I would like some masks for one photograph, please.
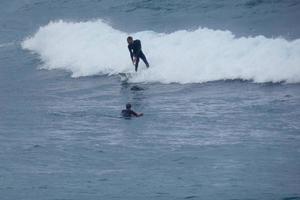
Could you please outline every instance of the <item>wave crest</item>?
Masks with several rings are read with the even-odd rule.
[[[263,36],[237,38],[229,31],[212,30],[205,28],[199,28],[193,31],[181,30],[169,34],[150,31],[144,31],[130,34],[142,41],[143,50],[149,61],[151,67],[147,70],[143,70],[144,64],[140,61],[139,72],[132,81],[142,82],[183,83],[194,83],[230,79],[236,79],[251,80],[255,82],[281,82],[296,83],[300,82],[300,40],[287,41],[283,38],[267,38]],[[100,74],[113,74],[135,70],[130,61],[129,53],[127,48],[126,39],[129,34],[113,28],[101,20],[81,22],[76,23],[63,21],[51,22],[47,25],[40,28],[36,34],[22,42],[22,48],[38,54],[44,63],[43,68],[50,69],[62,69],[70,71],[73,77],[86,76]]]

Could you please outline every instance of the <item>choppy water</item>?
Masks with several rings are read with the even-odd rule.
[[[300,5],[298,1],[253,0],[237,1],[92,1],[44,1],[38,0],[6,1],[0,2],[0,193],[2,199],[186,199],[300,199],[300,122],[300,48],[298,18]],[[127,82],[122,82],[116,73],[132,70],[126,45],[127,34],[140,38],[151,66],[147,71],[141,62],[140,72]],[[126,102],[132,102],[134,110],[145,113],[144,117],[128,120],[118,117]]]

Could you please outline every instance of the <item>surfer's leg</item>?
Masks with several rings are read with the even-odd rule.
[[[149,64],[144,54],[142,53],[144,52],[140,52],[139,58],[140,57],[142,59],[145,64],[146,64],[147,68],[149,67]]]
[[[135,62],[135,70],[137,73],[139,61],[139,57],[137,55]]]

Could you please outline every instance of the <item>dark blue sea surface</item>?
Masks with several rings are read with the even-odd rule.
[[[135,200],[146,199],[173,199],[276,200],[300,200],[300,65],[299,61],[300,37],[300,2],[296,0],[279,1],[275,0],[212,1],[204,0],[172,1],[126,0],[122,1],[96,0],[19,0],[1,0],[0,5],[0,200],[117,199]],[[122,81],[117,74],[129,69],[133,70],[126,47],[126,32],[141,37],[150,63],[148,71],[140,64],[140,74],[128,81]],[[120,117],[120,112],[129,101],[135,111],[144,113],[144,117],[125,119]],[[208,47],[207,51],[194,46],[186,49],[180,38],[193,41],[199,39]],[[216,48],[209,48],[217,39],[220,46],[232,45],[224,55]],[[119,42],[111,39],[111,35],[124,37],[125,47],[116,48]],[[103,37],[109,41],[104,46],[94,47],[92,43],[103,41],[95,39]],[[119,68],[117,60],[124,62],[125,56],[129,63]],[[83,35],[79,30],[90,31],[91,35]],[[112,66],[101,65],[109,61],[113,62]],[[215,60],[206,58],[215,54]],[[201,52],[198,58],[193,52]],[[228,31],[236,36],[232,39]],[[249,52],[250,56],[245,56],[243,52]],[[206,44],[202,37],[208,37]],[[204,66],[218,66],[212,69]],[[227,61],[220,64],[218,60]]]

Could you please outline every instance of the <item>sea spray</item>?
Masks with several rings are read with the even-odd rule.
[[[300,82],[300,39],[289,41],[283,38],[267,38],[263,36],[249,37],[236,37],[229,31],[214,30],[201,27],[193,31],[181,30],[171,33],[157,33],[153,31],[145,31],[133,33],[126,33],[115,29],[101,20],[82,22],[72,22],[56,21],[42,27],[33,36],[23,40],[22,47],[39,55],[44,64],[43,69],[63,69],[71,72],[73,77],[87,76],[99,74],[113,74],[134,71],[129,55],[125,38],[130,35],[141,40],[144,52],[150,63],[150,67],[147,71],[141,60],[139,68],[141,72],[131,80],[136,82],[187,83],[198,83],[217,80],[236,79],[250,80],[256,82],[282,82],[295,83]]]

